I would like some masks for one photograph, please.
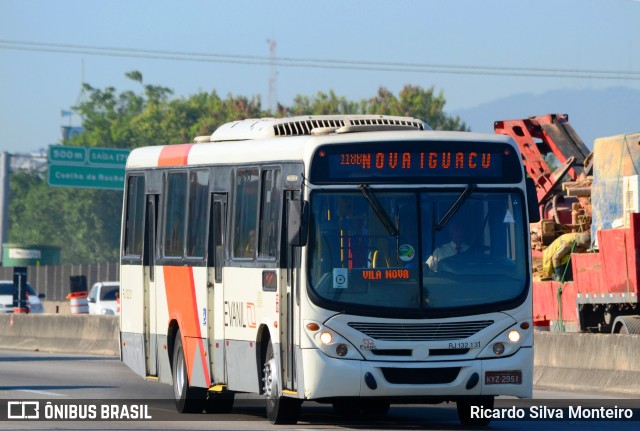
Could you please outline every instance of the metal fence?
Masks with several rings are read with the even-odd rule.
[[[71,276],[85,276],[87,280],[87,287],[90,288],[95,282],[102,281],[119,281],[119,263],[99,263],[97,264],[73,265],[57,265],[33,267],[28,267],[27,274],[27,280],[39,294],[43,293],[47,294],[45,300],[54,301],[64,301],[71,290]],[[0,279],[5,280],[13,280],[13,267],[0,267]]]

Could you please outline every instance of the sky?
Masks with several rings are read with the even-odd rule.
[[[604,89],[616,86],[640,91],[640,0],[365,0],[281,1],[145,0],[0,0],[0,152],[27,153],[61,142],[61,125],[82,125],[78,115],[62,116],[61,112],[70,110],[80,99],[82,81],[96,88],[142,91],[140,85],[124,77],[128,71],[140,70],[145,83],[170,87],[177,98],[214,90],[220,95],[260,96],[265,109],[276,102],[290,105],[297,94],[309,96],[331,91],[350,100],[370,99],[382,86],[396,94],[407,84],[436,89],[446,98],[445,112],[467,109],[502,98],[523,93],[538,94],[561,89]]]

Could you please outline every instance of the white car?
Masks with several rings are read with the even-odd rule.
[[[119,305],[117,299],[120,289],[120,282],[106,282],[98,282],[94,284],[90,290],[88,297],[89,314],[108,315],[119,315]]]
[[[13,295],[15,288],[12,280],[2,280],[0,283],[0,314],[4,314],[13,313],[14,309],[13,300]],[[38,295],[33,287],[27,282],[27,307],[29,313],[44,313],[44,308],[40,299],[46,297],[42,294]]]

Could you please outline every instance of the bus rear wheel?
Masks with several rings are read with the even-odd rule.
[[[299,416],[302,400],[279,396],[280,385],[279,372],[279,368],[273,352],[273,348],[270,342],[267,349],[266,359],[263,370],[264,391],[266,400],[266,411],[269,421],[273,424],[296,424]]]
[[[491,417],[487,418],[483,417],[476,417],[471,414],[472,407],[480,406],[481,410],[489,409],[493,409],[494,405],[494,396],[486,396],[488,397],[467,398],[456,401],[458,417],[462,425],[480,427],[488,426],[491,421]]]
[[[201,413],[204,409],[207,389],[203,388],[194,388],[189,385],[188,376],[182,343],[179,329],[175,337],[172,368],[173,385],[175,402],[177,411],[181,413]]]

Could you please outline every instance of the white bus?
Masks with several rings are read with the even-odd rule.
[[[145,147],[132,151],[127,161],[121,251],[121,359],[140,376],[173,385],[179,412],[230,412],[236,392],[265,395],[267,415],[271,423],[296,423],[303,400],[331,403],[339,414],[384,415],[392,403],[437,403],[455,400],[462,423],[487,424],[488,420],[471,416],[471,406],[493,407],[494,396],[532,397],[533,335],[529,223],[539,215],[534,190],[525,178],[517,145],[508,136],[433,131],[422,121],[410,118],[360,115],[252,119],[228,123],[192,144]]]

